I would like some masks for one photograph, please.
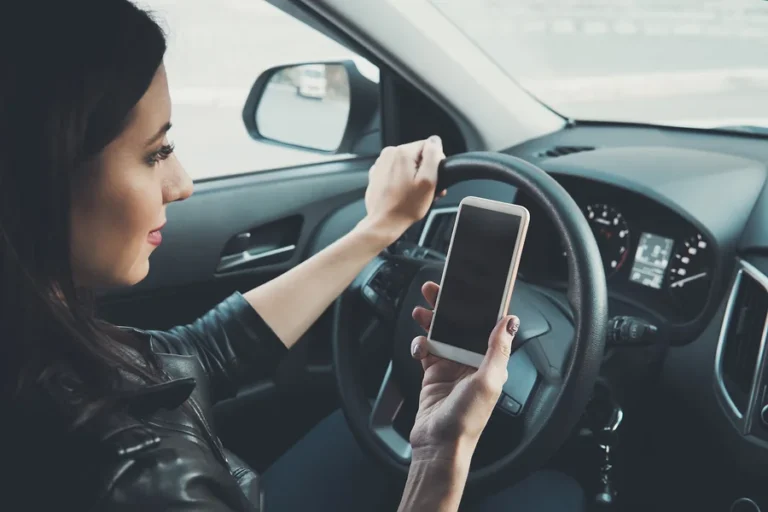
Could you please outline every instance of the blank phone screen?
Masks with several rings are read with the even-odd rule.
[[[486,352],[490,333],[495,326],[505,290],[520,227],[520,216],[462,204],[456,223],[454,237],[443,279],[443,283],[432,327],[432,340],[482,354]]]

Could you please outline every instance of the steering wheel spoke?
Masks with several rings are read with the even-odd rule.
[[[412,450],[410,443],[394,428],[394,422],[403,405],[405,400],[392,376],[392,365],[391,360],[386,371],[370,416],[370,425],[373,432],[391,453],[404,463],[410,462]]]
[[[525,414],[521,415],[521,419],[523,427],[523,439],[535,436],[540,429],[543,423],[547,418],[547,414],[552,410],[557,397],[561,390],[562,382],[540,380],[538,384],[531,394],[526,409]]]

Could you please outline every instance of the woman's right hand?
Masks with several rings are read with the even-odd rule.
[[[414,223],[420,220],[426,215],[435,199],[445,195],[445,191],[436,192],[439,164],[445,157],[441,139],[437,136],[432,136],[425,140],[421,140],[398,146],[384,148],[369,173],[369,182],[365,195],[366,218],[364,222],[382,232],[391,234],[390,244]]]
[[[425,372],[419,402],[419,409],[410,437],[414,460],[445,459],[455,457],[471,457],[478,440],[492,413],[507,379],[507,364],[511,353],[519,347],[512,344],[520,324],[518,317],[510,315],[501,319],[490,335],[487,352],[480,367],[476,368],[428,354],[425,336],[414,338],[411,348],[413,357],[421,361]],[[432,319],[432,310],[418,307],[413,312],[414,319],[428,332]],[[422,288],[422,294],[433,309],[440,289],[436,283],[427,281]]]

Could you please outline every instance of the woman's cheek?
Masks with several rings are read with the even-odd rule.
[[[110,219],[110,234],[104,237],[104,242],[109,244],[102,253],[112,255],[114,279],[120,285],[133,285],[146,278],[149,268],[148,260],[154,246],[150,245],[148,238],[150,231],[156,227],[158,222],[162,221],[162,200],[156,184],[139,173],[146,170],[140,169],[133,173],[134,179],[111,187],[110,199],[110,212],[102,217]]]

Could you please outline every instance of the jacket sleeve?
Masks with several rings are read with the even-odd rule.
[[[155,352],[197,356],[209,376],[215,400],[233,396],[245,385],[272,376],[287,348],[272,330],[241,294],[237,291],[196,321],[187,325],[176,327],[168,331],[150,331],[152,347]]]

